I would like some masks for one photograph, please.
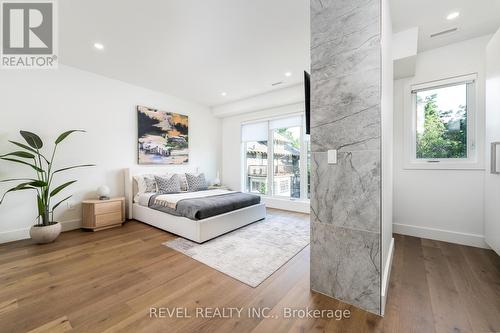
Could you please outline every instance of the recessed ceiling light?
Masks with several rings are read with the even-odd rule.
[[[221,95],[222,96],[224,97],[228,95],[227,94],[226,92],[222,92]]]
[[[450,13],[447,17],[446,16],[447,20],[452,20],[457,18],[461,15],[460,14],[459,12],[454,12]]]
[[[292,75],[292,73],[290,72],[285,72],[284,76],[285,75],[287,77],[293,76]]]
[[[104,45],[100,43],[94,43],[94,47],[99,50],[103,50],[104,49]]]

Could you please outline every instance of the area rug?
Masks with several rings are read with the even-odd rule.
[[[276,271],[309,244],[310,234],[309,219],[268,215],[267,219],[257,222],[201,244],[196,243],[182,238],[178,238],[163,244],[234,278],[252,287],[256,287]]]

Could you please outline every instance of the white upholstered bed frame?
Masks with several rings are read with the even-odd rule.
[[[265,218],[266,214],[265,204],[262,203],[237,210],[205,219],[196,221],[183,217],[173,215],[159,211],[134,203],[134,197],[138,191],[134,183],[134,176],[144,174],[189,173],[197,173],[198,168],[191,166],[170,166],[166,167],[148,166],[139,166],[125,170],[125,185],[126,207],[127,217],[156,227],[199,243],[201,243],[236,229]]]

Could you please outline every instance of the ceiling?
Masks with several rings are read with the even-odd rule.
[[[394,33],[413,27],[419,26],[419,36],[418,51],[420,52],[495,32],[500,26],[500,0],[390,0],[392,21]],[[438,37],[430,38],[430,34],[457,27],[459,31],[452,33],[443,35]],[[460,15],[457,19],[449,21],[446,18],[449,13],[459,11]]]
[[[59,1],[59,50],[61,63],[148,88],[195,101],[208,106],[215,106],[302,82],[302,72],[310,67],[309,51],[310,29],[308,0],[79,0]],[[419,52],[494,32],[500,25],[500,0],[390,0],[394,33],[416,26],[419,26]],[[457,32],[430,39],[430,34],[456,27]],[[449,22],[445,16],[454,11],[460,11],[460,17]],[[97,50],[92,46],[97,42],[104,44],[104,50]],[[285,77],[284,72],[291,72],[293,76]],[[281,85],[271,86],[281,81]]]
[[[133,0],[72,0],[59,2],[59,50],[61,63],[148,88],[192,100],[205,105],[214,106],[271,90],[296,84],[302,81],[302,71],[309,68],[309,0],[303,0]],[[102,43],[105,48],[100,51],[92,46],[97,42]],[[272,83],[280,81],[284,83],[273,88]],[[285,77],[284,72],[291,72],[293,76]],[[227,96],[220,96],[225,91]]]

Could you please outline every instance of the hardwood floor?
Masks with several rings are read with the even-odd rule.
[[[141,223],[129,221],[122,228],[106,230],[97,233],[73,231],[62,234],[55,243],[40,246],[23,241],[0,245],[0,332],[263,332],[500,332],[500,258],[491,251],[399,235],[395,235],[395,252],[385,317],[381,318],[309,290],[309,248],[307,247],[257,288],[252,288],[161,244],[175,236]],[[350,318],[340,320],[323,318],[313,319],[303,318],[283,319],[285,308],[305,308],[351,310]],[[194,316],[196,308],[244,308],[241,317],[207,319]],[[158,308],[187,308],[192,318],[150,318],[150,307]],[[309,217],[305,215],[270,210],[271,218],[286,218],[291,220]],[[269,308],[264,314],[280,318],[248,316],[247,308]]]

